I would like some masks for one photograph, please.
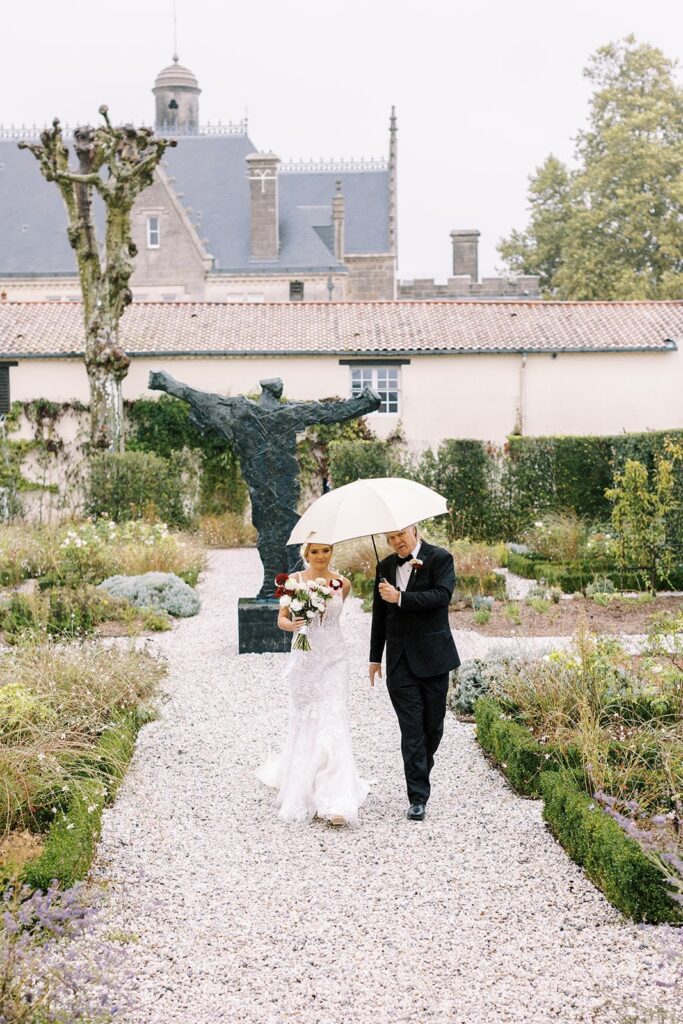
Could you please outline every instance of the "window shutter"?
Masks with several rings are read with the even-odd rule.
[[[9,374],[10,369],[8,365],[0,365],[0,415],[6,415],[10,410],[10,397]]]

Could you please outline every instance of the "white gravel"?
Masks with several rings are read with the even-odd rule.
[[[352,712],[355,749],[361,775],[375,782],[356,830],[344,830],[320,823],[293,827],[277,819],[273,793],[255,780],[252,771],[283,740],[288,697],[281,679],[286,655],[236,655],[236,597],[257,593],[261,575],[255,550],[211,553],[211,569],[200,584],[204,610],[154,642],[169,657],[168,695],[161,719],[143,728],[131,768],[113,807],[107,811],[92,880],[104,892],[106,928],[129,938],[130,965],[138,980],[138,1009],[124,1018],[127,1024],[451,1024],[618,1022],[625,1018],[618,1008],[629,991],[639,993],[641,1006],[675,1003],[675,993],[659,988],[661,949],[672,929],[635,926],[622,920],[545,830],[539,802],[518,799],[484,759],[468,726],[449,716],[433,776],[432,798],[425,823],[408,823],[397,724],[384,687],[372,692],[366,682],[369,618],[352,602],[342,623],[352,652]]]

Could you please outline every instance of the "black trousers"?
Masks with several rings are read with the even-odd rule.
[[[388,674],[387,689],[398,719],[401,732],[401,748],[404,766],[409,802],[427,804],[430,793],[430,773],[434,763],[434,755],[442,739],[449,681],[449,673],[425,678],[416,677],[411,671],[406,658],[404,653]]]

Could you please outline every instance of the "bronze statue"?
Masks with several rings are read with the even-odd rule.
[[[342,422],[375,411],[381,403],[380,396],[367,386],[358,397],[346,400],[296,402],[282,401],[283,383],[279,378],[260,380],[262,392],[257,402],[243,396],[226,397],[197,390],[176,380],[166,372],[150,372],[149,389],[164,391],[190,404],[190,421],[203,433],[216,433],[230,441],[239,457],[242,473],[250,493],[253,523],[258,532],[258,548],[264,568],[264,580],[258,599],[272,598],[274,594],[274,578],[280,572],[293,570],[298,559],[297,550],[287,547],[287,540],[299,516],[296,509],[299,495],[298,468],[296,457],[296,436],[310,424]]]

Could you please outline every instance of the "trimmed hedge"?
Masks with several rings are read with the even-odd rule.
[[[426,450],[415,470],[416,478],[445,495],[453,512],[450,527],[453,536],[468,536],[472,539],[490,541],[515,537],[545,513],[573,511],[579,516],[599,521],[610,519],[611,507],[604,490],[614,485],[615,473],[621,470],[627,458],[636,458],[652,469],[656,454],[663,453],[666,440],[683,441],[683,430],[671,430],[609,436],[588,436],[510,437],[504,448],[476,439],[444,440],[436,451]],[[676,486],[681,508],[670,516],[670,544],[683,548],[683,471],[678,471]]]
[[[643,590],[643,574],[631,571],[622,571],[616,567],[604,568],[594,562],[577,563],[572,565],[551,563],[532,553],[522,555],[511,551],[508,556],[508,567],[511,572],[529,579],[543,580],[550,586],[559,586],[564,593],[574,593],[582,590],[596,578],[611,580],[617,590]],[[683,589],[683,568],[676,568],[667,579],[658,580],[658,590]]]
[[[47,834],[41,855],[26,865],[22,874],[22,880],[33,888],[46,890],[54,878],[66,889],[86,875],[92,862],[101,829],[102,811],[105,805],[112,803],[132,757],[139,729],[152,717],[137,710],[118,712],[112,722],[112,726],[101,735],[92,756],[98,775],[83,780],[64,811],[52,824]],[[103,786],[108,790],[106,796],[102,795]]]
[[[478,742],[503,770],[516,791],[525,796],[537,798],[541,796],[540,778],[543,771],[557,771],[561,764],[557,748],[539,744],[527,728],[511,719],[500,702],[494,698],[485,696],[477,700],[474,710]]]
[[[581,770],[579,751],[575,749],[561,753],[557,747],[539,744],[528,728],[510,718],[502,704],[494,698],[484,696],[475,703],[478,742],[499,766],[517,792],[526,796],[544,798],[543,815],[553,834],[576,863],[583,867],[587,875],[615,907],[636,921],[683,923],[683,908],[670,898],[670,890],[663,875],[635,841],[625,834],[620,827],[577,783],[575,774]]]
[[[543,815],[553,834],[576,863],[583,867],[585,873],[615,907],[635,921],[651,923],[683,923],[683,908],[671,899],[669,889],[662,874],[634,840],[627,836],[618,824],[586,793],[579,788],[572,774],[564,770],[557,772],[544,772],[539,781],[544,800]]]

